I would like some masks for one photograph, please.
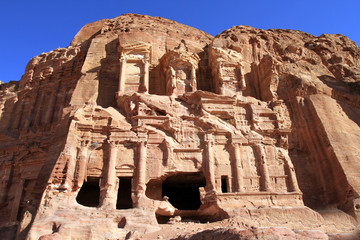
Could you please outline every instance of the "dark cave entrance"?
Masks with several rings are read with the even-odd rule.
[[[195,210],[199,209],[200,205],[201,205],[199,187],[205,187],[206,183],[206,180],[202,173],[179,173],[169,177],[164,180],[162,184],[162,196],[165,196],[169,197],[169,202],[175,207],[180,210]]]
[[[132,178],[130,177],[119,177],[119,185],[117,199],[116,209],[128,209],[133,208],[133,205],[131,196],[132,182]]]
[[[97,207],[99,204],[100,195],[99,178],[97,177],[88,177],[86,182],[84,182],[77,196],[76,201],[80,204],[84,206],[91,207]]]

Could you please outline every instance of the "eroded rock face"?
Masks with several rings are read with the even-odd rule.
[[[333,232],[354,230],[359,213],[360,169],[359,161],[360,119],[358,84],[360,77],[360,49],[352,42],[342,35],[324,35],[317,37],[297,31],[281,30],[263,30],[240,26],[225,31],[214,37],[192,28],[166,19],[130,14],[107,20],[101,20],[84,26],[75,37],[69,47],[52,51],[35,57],[29,62],[19,83],[1,84],[0,101],[0,152],[1,156],[0,209],[1,232],[21,238],[34,239],[56,237],[63,239],[117,239],[157,231],[160,223],[166,222],[170,218],[209,221],[243,218],[258,222],[260,227],[287,224],[294,229],[316,229]],[[336,219],[346,221],[346,226],[341,225]]]
[[[328,236],[322,232],[318,231],[301,231],[295,232],[287,228],[252,228],[247,230],[226,228],[225,229],[219,228],[221,229],[212,229],[203,231],[195,234],[191,236],[181,236],[175,239],[180,240],[227,240],[250,239],[258,239],[260,240],[277,239],[291,240],[296,239],[308,239],[329,240]]]

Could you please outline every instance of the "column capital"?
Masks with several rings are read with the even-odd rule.
[[[119,141],[113,140],[108,140],[110,139],[106,140],[106,143],[110,145],[112,147],[117,147],[117,146],[119,143]]]
[[[137,142],[147,142],[148,140],[148,133],[145,129],[141,129],[143,128],[141,127],[137,129]]]
[[[149,62],[150,58],[150,52],[148,52],[144,54],[144,59],[148,60]]]
[[[89,147],[91,143],[91,141],[89,140],[82,140],[80,141],[81,147]]]
[[[121,62],[126,62],[127,60],[126,55],[125,57],[124,55],[120,57],[119,60]]]
[[[138,142],[137,140],[137,144],[140,148],[143,144],[144,147],[147,146],[147,140],[141,141],[140,139]]]
[[[146,57],[146,55],[142,60],[141,59],[142,63],[146,64],[150,64],[150,63],[149,59],[150,61],[149,57]]]
[[[262,154],[265,154],[265,150],[263,144],[257,143],[255,145],[259,150]]]

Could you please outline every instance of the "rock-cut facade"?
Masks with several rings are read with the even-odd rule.
[[[176,216],[203,222],[239,217],[255,219],[268,218],[270,222],[278,221],[278,225],[299,221],[311,228],[325,220],[316,209],[334,208],[351,223],[348,227],[355,226],[360,212],[360,146],[360,104],[359,91],[360,69],[360,49],[352,42],[342,35],[322,35],[318,37],[297,31],[283,30],[262,30],[244,26],[233,27],[213,37],[203,32],[170,20],[132,14],[127,14],[116,18],[97,21],[84,26],[74,38],[69,47],[54,50],[35,57],[29,62],[20,81],[2,84],[0,92],[0,219],[2,235],[21,239],[38,239],[42,236],[56,233],[64,239],[119,239],[131,231],[143,233],[159,230],[159,225]]]

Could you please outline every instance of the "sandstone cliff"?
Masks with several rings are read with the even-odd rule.
[[[360,64],[360,49],[343,35],[323,35],[316,37],[299,31],[283,30],[262,30],[244,26],[233,27],[214,37],[195,29],[166,19],[132,14],[127,14],[113,19],[107,19],[88,24],[81,29],[68,47],[41,54],[30,60],[20,81],[0,85],[0,233],[4,238],[35,239],[45,235],[67,239],[92,239],[153,238],[159,229],[165,229],[169,220],[176,216],[192,221],[213,222],[221,221],[221,226],[256,227],[286,226],[294,230],[316,229],[326,232],[340,233],[355,230],[360,214],[360,164],[358,160],[360,152],[360,100],[359,96]],[[294,235],[311,234],[286,230]],[[209,230],[210,234],[222,232]],[[261,231],[261,235],[273,229]]]

